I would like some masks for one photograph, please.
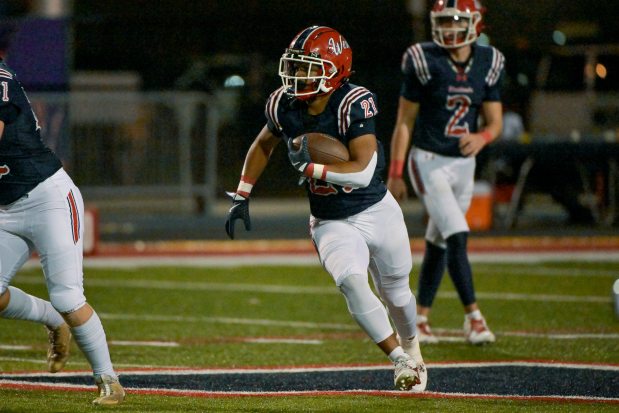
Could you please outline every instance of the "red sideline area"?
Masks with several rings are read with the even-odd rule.
[[[311,240],[283,240],[261,240],[209,241],[205,240],[185,241],[155,241],[149,242],[139,241],[127,243],[110,243],[98,242],[91,251],[87,251],[86,255],[96,257],[169,256],[216,256],[239,255],[304,255],[316,253]],[[524,236],[522,237],[472,237],[469,241],[469,252],[478,253],[559,252],[619,252],[619,236],[570,237],[550,236]],[[422,253],[425,247],[425,240],[418,238],[411,241],[411,250],[415,253]]]

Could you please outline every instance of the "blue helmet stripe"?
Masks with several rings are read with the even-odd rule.
[[[446,8],[456,8],[457,6],[457,0],[448,0],[446,4]]]
[[[303,49],[306,41],[308,40],[310,36],[318,30],[322,28],[324,28],[324,26],[311,26],[298,35],[298,37],[294,40],[294,44],[291,48],[298,49]]]

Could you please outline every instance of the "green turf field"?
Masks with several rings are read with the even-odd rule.
[[[329,276],[318,266],[301,267],[258,266],[231,268],[209,268],[163,267],[124,269],[87,269],[85,277],[86,295],[104,323],[114,363],[119,370],[174,367],[198,368],[369,364],[386,363],[387,359],[360,331],[347,312],[346,305]],[[542,264],[474,264],[478,300],[490,326],[497,335],[497,344],[474,348],[461,341],[462,310],[449,279],[445,278],[435,305],[432,319],[434,330],[450,341],[421,347],[427,364],[461,361],[532,360],[619,364],[619,320],[615,317],[611,300],[611,286],[619,274],[619,263],[549,262]],[[128,393],[126,403],[115,410],[130,412],[177,411],[308,411],[343,412],[448,411],[468,412],[479,411],[617,411],[619,404],[508,400],[474,400],[427,397],[367,396],[362,395],[210,398],[144,395]],[[0,319],[0,372],[45,371],[46,334],[41,325]],[[0,388],[0,412],[92,412],[93,392],[31,391]],[[14,281],[15,285],[34,295],[48,297],[40,270],[21,271]],[[88,370],[88,365],[74,343],[72,357],[66,367],[69,371]],[[162,341],[175,347],[158,347],[126,342]],[[275,342],[258,342],[254,339],[271,339]]]

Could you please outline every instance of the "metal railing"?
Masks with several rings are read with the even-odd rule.
[[[217,138],[220,121],[220,108],[214,96],[204,93],[172,92],[102,91],[90,92],[77,91],[68,93],[31,93],[29,96],[42,128],[43,139],[50,148],[56,152],[87,200],[92,202],[141,197],[161,197],[159,201],[164,202],[171,197],[199,199],[203,206],[201,210],[207,213],[214,200],[217,181]]]

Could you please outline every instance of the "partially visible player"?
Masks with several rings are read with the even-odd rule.
[[[502,128],[502,108],[500,88],[504,70],[504,56],[495,48],[476,44],[482,25],[482,8],[477,0],[437,0],[430,14],[434,42],[418,43],[408,48],[404,54],[402,64],[403,79],[396,122],[391,143],[391,161],[387,186],[399,203],[407,198],[407,190],[402,174],[412,133],[412,147],[408,155],[407,168],[413,188],[422,201],[429,216],[425,237],[426,247],[418,289],[418,329],[421,342],[438,342],[430,329],[427,319],[446,266],[465,310],[464,332],[467,341],[473,344],[495,342],[495,337],[488,327],[476,301],[471,268],[467,253],[467,241],[469,230],[465,217],[471,201],[474,183],[475,157],[482,148],[499,136]],[[478,129],[479,116],[483,116],[484,126]]]
[[[267,123],[256,137],[246,156],[241,178],[226,223],[226,232],[233,239],[235,220],[242,219],[246,229],[250,230],[249,197],[254,185],[263,172],[276,145],[283,140],[287,146],[289,158],[297,173],[302,174],[310,203],[310,234],[322,264],[344,296],[352,317],[395,365],[394,386],[401,390],[424,391],[427,375],[416,335],[416,303],[409,286],[409,275],[412,265],[410,244],[401,209],[386,188],[381,178],[384,165],[383,149],[375,135],[376,97],[368,89],[348,82],[351,72],[352,50],[342,35],[329,27],[313,26],[302,30],[292,41],[281,58],[279,72],[283,85],[271,94],[266,105]],[[320,132],[335,137],[347,146],[350,153],[350,161],[327,165],[313,163],[307,152],[307,139],[303,140],[300,149],[294,150],[291,143],[293,138],[309,132]],[[373,293],[368,281],[368,269],[378,293],[388,308],[388,314],[380,299]],[[391,326],[389,314],[400,337],[400,343]]]
[[[0,318],[27,320],[44,324],[49,330],[48,368],[52,373],[62,369],[69,354],[71,333],[92,367],[99,394],[93,403],[99,405],[114,405],[123,401],[125,394],[111,363],[105,332],[97,314],[87,302],[83,292],[83,274],[82,270],[84,206],[80,192],[63,169],[59,158],[41,142],[39,124],[28,99],[13,70],[0,59]],[[30,295],[10,284],[12,279],[35,250],[40,257],[51,302]]]

